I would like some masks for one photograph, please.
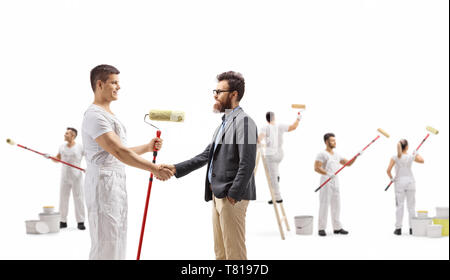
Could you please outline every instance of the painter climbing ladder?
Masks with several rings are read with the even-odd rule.
[[[282,240],[285,240],[285,234],[283,229],[282,222],[284,221],[286,228],[287,231],[290,231],[290,229],[287,217],[284,208],[283,203],[277,203],[273,189],[272,185],[269,171],[267,166],[266,159],[264,155],[261,151],[262,146],[258,148],[258,149],[256,161],[255,166],[254,174],[256,174],[260,158],[262,161],[271,196],[274,208],[277,221],[280,233]],[[280,212],[278,208],[279,207],[281,211],[282,217],[280,217]]]

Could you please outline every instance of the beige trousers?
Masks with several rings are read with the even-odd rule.
[[[229,202],[227,198],[220,199],[213,196],[213,215],[214,247],[217,260],[247,260],[247,252],[245,242],[245,223],[247,208],[249,204],[249,200],[243,200],[233,205]]]

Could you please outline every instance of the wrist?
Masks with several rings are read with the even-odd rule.
[[[152,163],[150,163],[150,166],[149,171],[153,173],[156,173],[159,169],[159,168],[156,164]]]

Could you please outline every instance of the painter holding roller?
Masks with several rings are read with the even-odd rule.
[[[430,135],[430,133],[437,135],[439,131],[431,127],[427,127],[428,133],[427,135],[421,143],[412,154],[408,154],[409,145],[407,140],[405,139],[400,140],[397,145],[397,154],[391,158],[387,171],[390,181],[395,184],[395,189],[396,211],[395,235],[402,235],[402,230],[405,200],[406,200],[409,217],[409,224],[410,228],[409,233],[413,235],[411,221],[415,216],[415,212],[416,198],[415,200],[416,188],[415,179],[412,172],[412,166],[413,162],[423,164],[424,160],[422,156],[418,154],[418,151],[422,145]],[[396,177],[392,177],[392,170],[395,165]],[[390,184],[386,189],[387,190],[389,188]]]
[[[67,220],[70,194],[72,193],[73,195],[74,206],[78,229],[85,230],[85,208],[84,203],[83,182],[82,184],[83,175],[81,171],[62,164],[61,172],[60,195],[59,208],[61,216],[60,228],[67,228]],[[56,159],[60,160],[79,166],[84,155],[84,151],[83,146],[75,141],[78,133],[76,129],[71,127],[68,127],[64,135],[64,139],[67,143],[60,146]],[[58,162],[57,160],[53,162]]]
[[[222,122],[217,128],[211,141],[203,152],[189,160],[173,165],[166,165],[178,179],[206,165],[207,169],[205,179],[205,201],[213,201],[212,211],[214,239],[214,248],[216,259],[225,260],[247,260],[247,250],[245,242],[246,213],[250,200],[256,200],[256,189],[253,171],[255,167],[257,144],[257,130],[256,125],[240,106],[240,102],[244,94],[245,88],[245,80],[241,74],[233,71],[218,74],[217,79],[218,83],[216,88],[213,92],[215,101],[214,112],[223,113]]]
[[[334,234],[348,234],[348,231],[343,229],[340,220],[340,202],[339,179],[337,176],[345,167],[352,165],[359,156],[362,156],[365,151],[383,135],[384,137],[389,138],[390,136],[387,132],[380,128],[376,130],[379,134],[368,144],[349,160],[342,157],[333,151],[336,147],[336,141],[334,133],[328,133],[324,135],[324,141],[326,145],[326,150],[317,155],[314,168],[317,173],[321,174],[321,185],[315,190],[316,192],[320,190],[320,194],[319,198],[320,202],[319,215],[319,236],[326,236],[326,229],[328,213],[328,208],[331,207],[332,222],[334,230]]]
[[[264,140],[265,144],[265,157],[270,178],[275,197],[277,203],[282,203],[283,201],[281,196],[279,182],[280,184],[280,177],[279,166],[284,156],[284,152],[282,148],[283,142],[283,137],[284,133],[296,130],[301,119],[301,115],[299,111],[295,122],[289,125],[287,124],[276,123],[274,112],[266,112],[266,119],[268,124],[263,127],[258,137],[258,144]],[[267,203],[272,204],[272,199]],[[303,105],[302,109],[304,109]]]
[[[328,209],[331,205],[331,211],[332,223],[334,231],[334,234],[341,234],[345,235],[349,232],[343,229],[340,219],[340,202],[339,179],[334,173],[343,165],[351,166],[354,162],[354,160],[350,162],[346,159],[334,151],[336,144],[335,134],[331,133],[328,133],[324,135],[323,139],[326,145],[326,150],[321,152],[317,155],[314,167],[315,171],[321,175],[321,183],[325,182],[327,179],[331,179],[326,187],[321,189],[320,193],[319,224],[319,236],[326,236],[326,230],[328,215]]]
[[[89,226],[91,241],[90,259],[125,259],[126,255],[127,223],[127,213],[128,207],[124,164],[151,172],[160,180],[167,180],[174,174],[169,170],[160,168],[156,165],[140,156],[145,153],[161,149],[162,140],[158,138],[152,139],[149,143],[139,146],[130,148],[126,147],[126,130],[124,126],[110,108],[110,103],[118,99],[119,83],[119,69],[109,65],[99,65],[91,70],[90,77],[91,86],[94,93],[94,101],[85,112],[82,127],[82,135],[87,164],[85,183],[85,196],[88,213]]]

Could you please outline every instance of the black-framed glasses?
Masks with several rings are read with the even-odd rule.
[[[229,90],[220,90],[214,89],[213,92],[214,97],[215,95],[219,95],[224,92],[232,92]]]

